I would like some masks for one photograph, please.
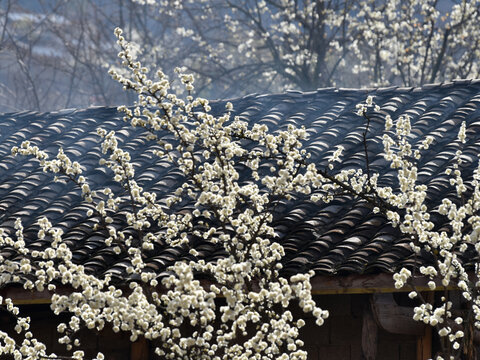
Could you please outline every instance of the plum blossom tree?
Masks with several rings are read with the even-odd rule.
[[[480,307],[478,258],[480,247],[478,240],[479,222],[478,212],[480,207],[480,160],[474,171],[469,183],[464,182],[466,178],[461,169],[462,159],[461,146],[466,143],[466,123],[462,123],[459,130],[457,142],[459,146],[451,165],[445,171],[451,185],[455,188],[457,198],[443,197],[440,207],[434,208],[426,202],[428,187],[417,180],[418,170],[417,164],[422,157],[422,152],[428,149],[434,139],[429,135],[414,148],[409,140],[412,130],[409,115],[402,116],[394,123],[389,115],[385,115],[385,133],[383,137],[384,156],[390,163],[391,168],[396,169],[399,188],[397,192],[390,187],[382,187],[372,184],[375,196],[383,201],[384,213],[394,226],[398,226],[403,234],[410,235],[412,240],[410,244],[413,251],[421,257],[422,252],[430,255],[434,259],[430,265],[412,269],[403,268],[393,275],[396,289],[411,287],[409,298],[420,300],[420,305],[414,308],[413,319],[432,326],[437,329],[441,342],[441,351],[435,359],[476,359],[476,348],[474,344],[475,333],[480,327]],[[416,272],[429,279],[428,286],[432,291],[439,288],[444,288],[444,294],[438,302],[424,298],[411,281]],[[368,119],[374,111],[381,112],[380,108],[373,103],[373,99],[369,97],[365,104],[359,104],[358,113]],[[466,311],[455,309],[447,291],[449,287],[460,291]],[[440,231],[439,224],[432,221],[430,216],[435,212],[443,216]],[[383,211],[376,206],[373,211]]]
[[[273,208],[279,200],[296,192],[309,193],[313,167],[306,168],[302,165],[307,153],[301,149],[301,141],[306,135],[305,129],[290,128],[272,136],[264,125],[249,127],[246,122],[230,118],[231,104],[227,103],[224,115],[217,117],[210,114],[210,106],[207,100],[188,95],[184,101],[170,92],[170,81],[158,70],[156,82],[147,78],[148,70],[132,57],[131,48],[117,29],[118,42],[122,49],[119,55],[132,75],[128,78],[112,70],[111,75],[126,87],[135,90],[139,97],[135,108],[121,107],[132,126],[141,126],[148,130],[150,139],[160,146],[154,155],[167,160],[181,171],[184,181],[162,205],[154,193],[146,191],[137,184],[129,153],[120,148],[114,133],[99,129],[105,158],[101,163],[113,172],[114,180],[127,190],[126,198],[116,194],[109,188],[92,190],[80,164],[71,161],[61,149],[53,161],[46,153],[27,141],[12,150],[14,154],[35,156],[45,171],[66,177],[78,185],[86,202],[91,208],[86,215],[99,217],[98,228],[105,232],[105,244],[128,261],[127,275],[132,277],[128,291],[115,284],[108,275],[98,278],[85,272],[84,268],[73,261],[71,249],[62,239],[61,231],[44,218],[39,220],[38,238],[52,237],[51,245],[44,249],[33,251],[25,246],[20,219],[16,224],[15,239],[3,234],[0,245],[16,247],[23,260],[18,262],[6,261],[1,265],[2,281],[21,280],[26,289],[49,290],[54,292],[58,283],[70,284],[74,290],[68,295],[53,294],[51,308],[55,313],[72,312],[70,322],[59,325],[60,342],[75,350],[72,358],[83,358],[75,335],[81,327],[100,330],[108,323],[116,331],[129,331],[133,342],[139,335],[159,343],[155,353],[161,357],[175,359],[253,359],[258,357],[284,359],[306,359],[298,334],[305,321],[294,318],[288,307],[295,299],[303,311],[312,313],[318,325],[322,325],[329,312],[317,307],[312,299],[309,279],[314,274],[298,274],[286,279],[279,275],[284,249],[274,238],[274,230],[271,225]],[[169,269],[170,275],[158,280],[158,274],[145,268],[145,254],[161,242],[171,247],[186,246],[195,260],[174,263]],[[45,346],[31,336],[28,318],[18,317],[17,332],[24,334],[23,343],[15,345],[13,338],[2,332],[1,353],[24,357],[47,357]],[[200,259],[193,245],[198,238],[222,246],[227,255],[214,264]],[[125,202],[132,205],[125,213],[125,230],[114,227],[112,216]],[[187,92],[193,91],[193,76],[179,72],[179,76]],[[185,211],[180,205],[187,198],[194,206],[193,211]],[[268,163],[270,175],[260,178],[259,170]],[[4,305],[16,316],[17,310],[7,298]],[[248,172],[252,181],[245,181],[239,171]],[[138,236],[128,236],[127,227],[136,230]],[[225,298],[225,305],[218,306],[218,297]],[[246,150],[245,144],[254,144],[255,150]],[[205,285],[197,275],[201,274],[210,284]],[[166,132],[173,136],[170,141],[161,135]],[[157,233],[149,228],[160,229]]]

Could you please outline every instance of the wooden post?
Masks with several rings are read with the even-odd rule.
[[[140,337],[139,339],[131,344],[131,352],[130,359],[133,360],[148,360],[149,358],[149,349],[148,342],[144,337]]]
[[[427,326],[426,328],[425,326],[425,332],[423,336],[417,337],[417,360],[427,360],[432,358],[432,328],[431,326]]]
[[[362,341],[361,345],[362,349],[362,360],[375,360],[377,353],[378,331],[378,327],[376,323],[372,312],[370,303],[368,302],[365,306],[363,313],[362,334]]]
[[[427,360],[432,358],[432,326],[426,326],[423,335],[417,338],[417,360]],[[434,303],[434,292],[423,292],[422,294],[425,300],[430,303]]]

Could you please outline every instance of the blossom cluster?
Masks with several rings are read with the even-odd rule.
[[[478,240],[480,199],[480,160],[474,171],[468,192],[461,169],[462,155],[461,147],[466,141],[466,122],[460,123],[457,144],[458,148],[449,167],[445,170],[445,174],[456,191],[457,199],[452,196],[443,198],[440,205],[436,208],[426,201],[428,186],[419,182],[417,165],[421,160],[424,152],[434,141],[433,137],[429,136],[413,145],[411,140],[412,124],[408,115],[402,115],[395,122],[387,115],[385,119],[385,132],[383,136],[384,157],[396,171],[398,183],[397,191],[389,187],[373,186],[374,193],[391,208],[384,213],[390,221],[400,229],[403,234],[411,237],[411,249],[421,257],[423,252],[430,253],[434,260],[431,265],[411,269],[403,268],[393,276],[396,289],[412,288],[409,297],[420,301],[421,305],[415,308],[413,318],[437,328],[439,336],[447,339],[447,345],[437,359],[449,358],[454,359],[462,351],[467,352],[471,351],[467,338],[472,338],[474,329],[480,329],[480,314],[478,290],[479,267],[469,268],[462,260],[469,249],[478,254],[480,247]],[[458,289],[470,311],[463,317],[458,315],[458,310],[452,310],[453,303],[444,295],[439,303],[430,302],[423,298],[412,280],[417,276],[422,276],[427,279],[428,290],[435,290],[439,287]],[[431,218],[433,211],[443,216],[448,227],[448,231],[434,223]],[[374,105],[371,100],[359,106],[363,109]],[[380,108],[376,107],[375,111],[380,112]]]

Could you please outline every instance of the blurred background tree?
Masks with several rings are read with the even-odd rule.
[[[62,108],[130,103],[134,100],[107,76],[108,65],[118,61],[113,43],[113,28],[119,25],[137,46],[137,52],[147,63],[160,66],[169,73],[178,65],[195,74],[196,88],[201,96],[212,98],[228,98],[255,92],[280,92],[286,89],[313,90],[324,87],[366,87],[395,85],[412,86],[458,78],[475,78],[479,76],[479,3],[475,1],[425,0],[394,1],[322,0],[119,0],[0,0],[0,111],[4,112],[28,109],[45,111]]]

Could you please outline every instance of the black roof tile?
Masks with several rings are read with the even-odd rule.
[[[0,115],[0,226],[12,232],[15,218],[20,216],[24,223],[27,241],[32,248],[45,246],[46,242],[35,239],[37,218],[46,215],[65,232],[64,239],[72,246],[75,260],[92,272],[109,273],[120,280],[125,278],[125,262],[106,249],[101,235],[91,229],[95,220],[87,218],[86,208],[73,184],[53,183],[50,175],[45,175],[34,160],[11,157],[9,149],[27,139],[55,155],[59,146],[86,168],[86,174],[94,186],[114,185],[108,173],[97,164],[101,154],[96,128],[100,126],[109,130],[115,130],[122,142],[121,146],[129,151],[136,166],[137,180],[141,186],[163,195],[179,181],[179,174],[164,162],[144,153],[148,144],[143,138],[143,130],[129,128],[115,109],[98,107],[84,110],[72,109],[48,113],[25,112]],[[417,144],[427,135],[433,136],[434,140],[419,169],[419,179],[429,185],[428,200],[433,205],[438,203],[439,195],[454,194],[443,172],[458,148],[456,137],[461,122],[466,120],[468,138],[464,148],[462,169],[470,175],[480,152],[480,81],[462,81],[443,84],[426,85],[420,88],[340,89],[329,88],[307,93],[291,91],[284,94],[264,95],[252,94],[239,99],[229,100],[234,104],[235,114],[252,123],[265,123],[271,130],[282,129],[289,124],[304,125],[310,135],[306,145],[317,165],[323,167],[327,166],[327,157],[341,144],[345,147],[342,164],[336,167],[365,167],[362,137],[365,124],[363,118],[356,115],[355,105],[364,101],[367,95],[373,95],[376,103],[382,107],[383,114],[388,113],[394,118],[406,113],[412,117],[412,141]],[[283,204],[275,215],[276,232],[285,248],[284,271],[290,273],[312,270],[324,274],[392,272],[402,266],[414,266],[416,260],[427,262],[429,258],[416,258],[411,254],[408,238],[404,237],[381,216],[373,214],[370,208],[360,201],[341,196],[328,204],[314,204],[299,197],[295,202]],[[368,136],[370,164],[372,170],[381,173],[380,183],[395,185],[395,175],[381,155],[384,121],[381,115],[374,114]],[[148,254],[147,267],[160,274],[176,260],[191,258],[184,248],[172,249],[158,243]],[[196,246],[200,256],[208,261],[214,261],[226,255],[219,246],[199,242]],[[2,248],[0,254],[6,258],[16,258],[15,250]],[[224,102],[212,102],[212,110],[219,112],[224,108]],[[119,214],[114,220],[118,223],[122,220]]]

